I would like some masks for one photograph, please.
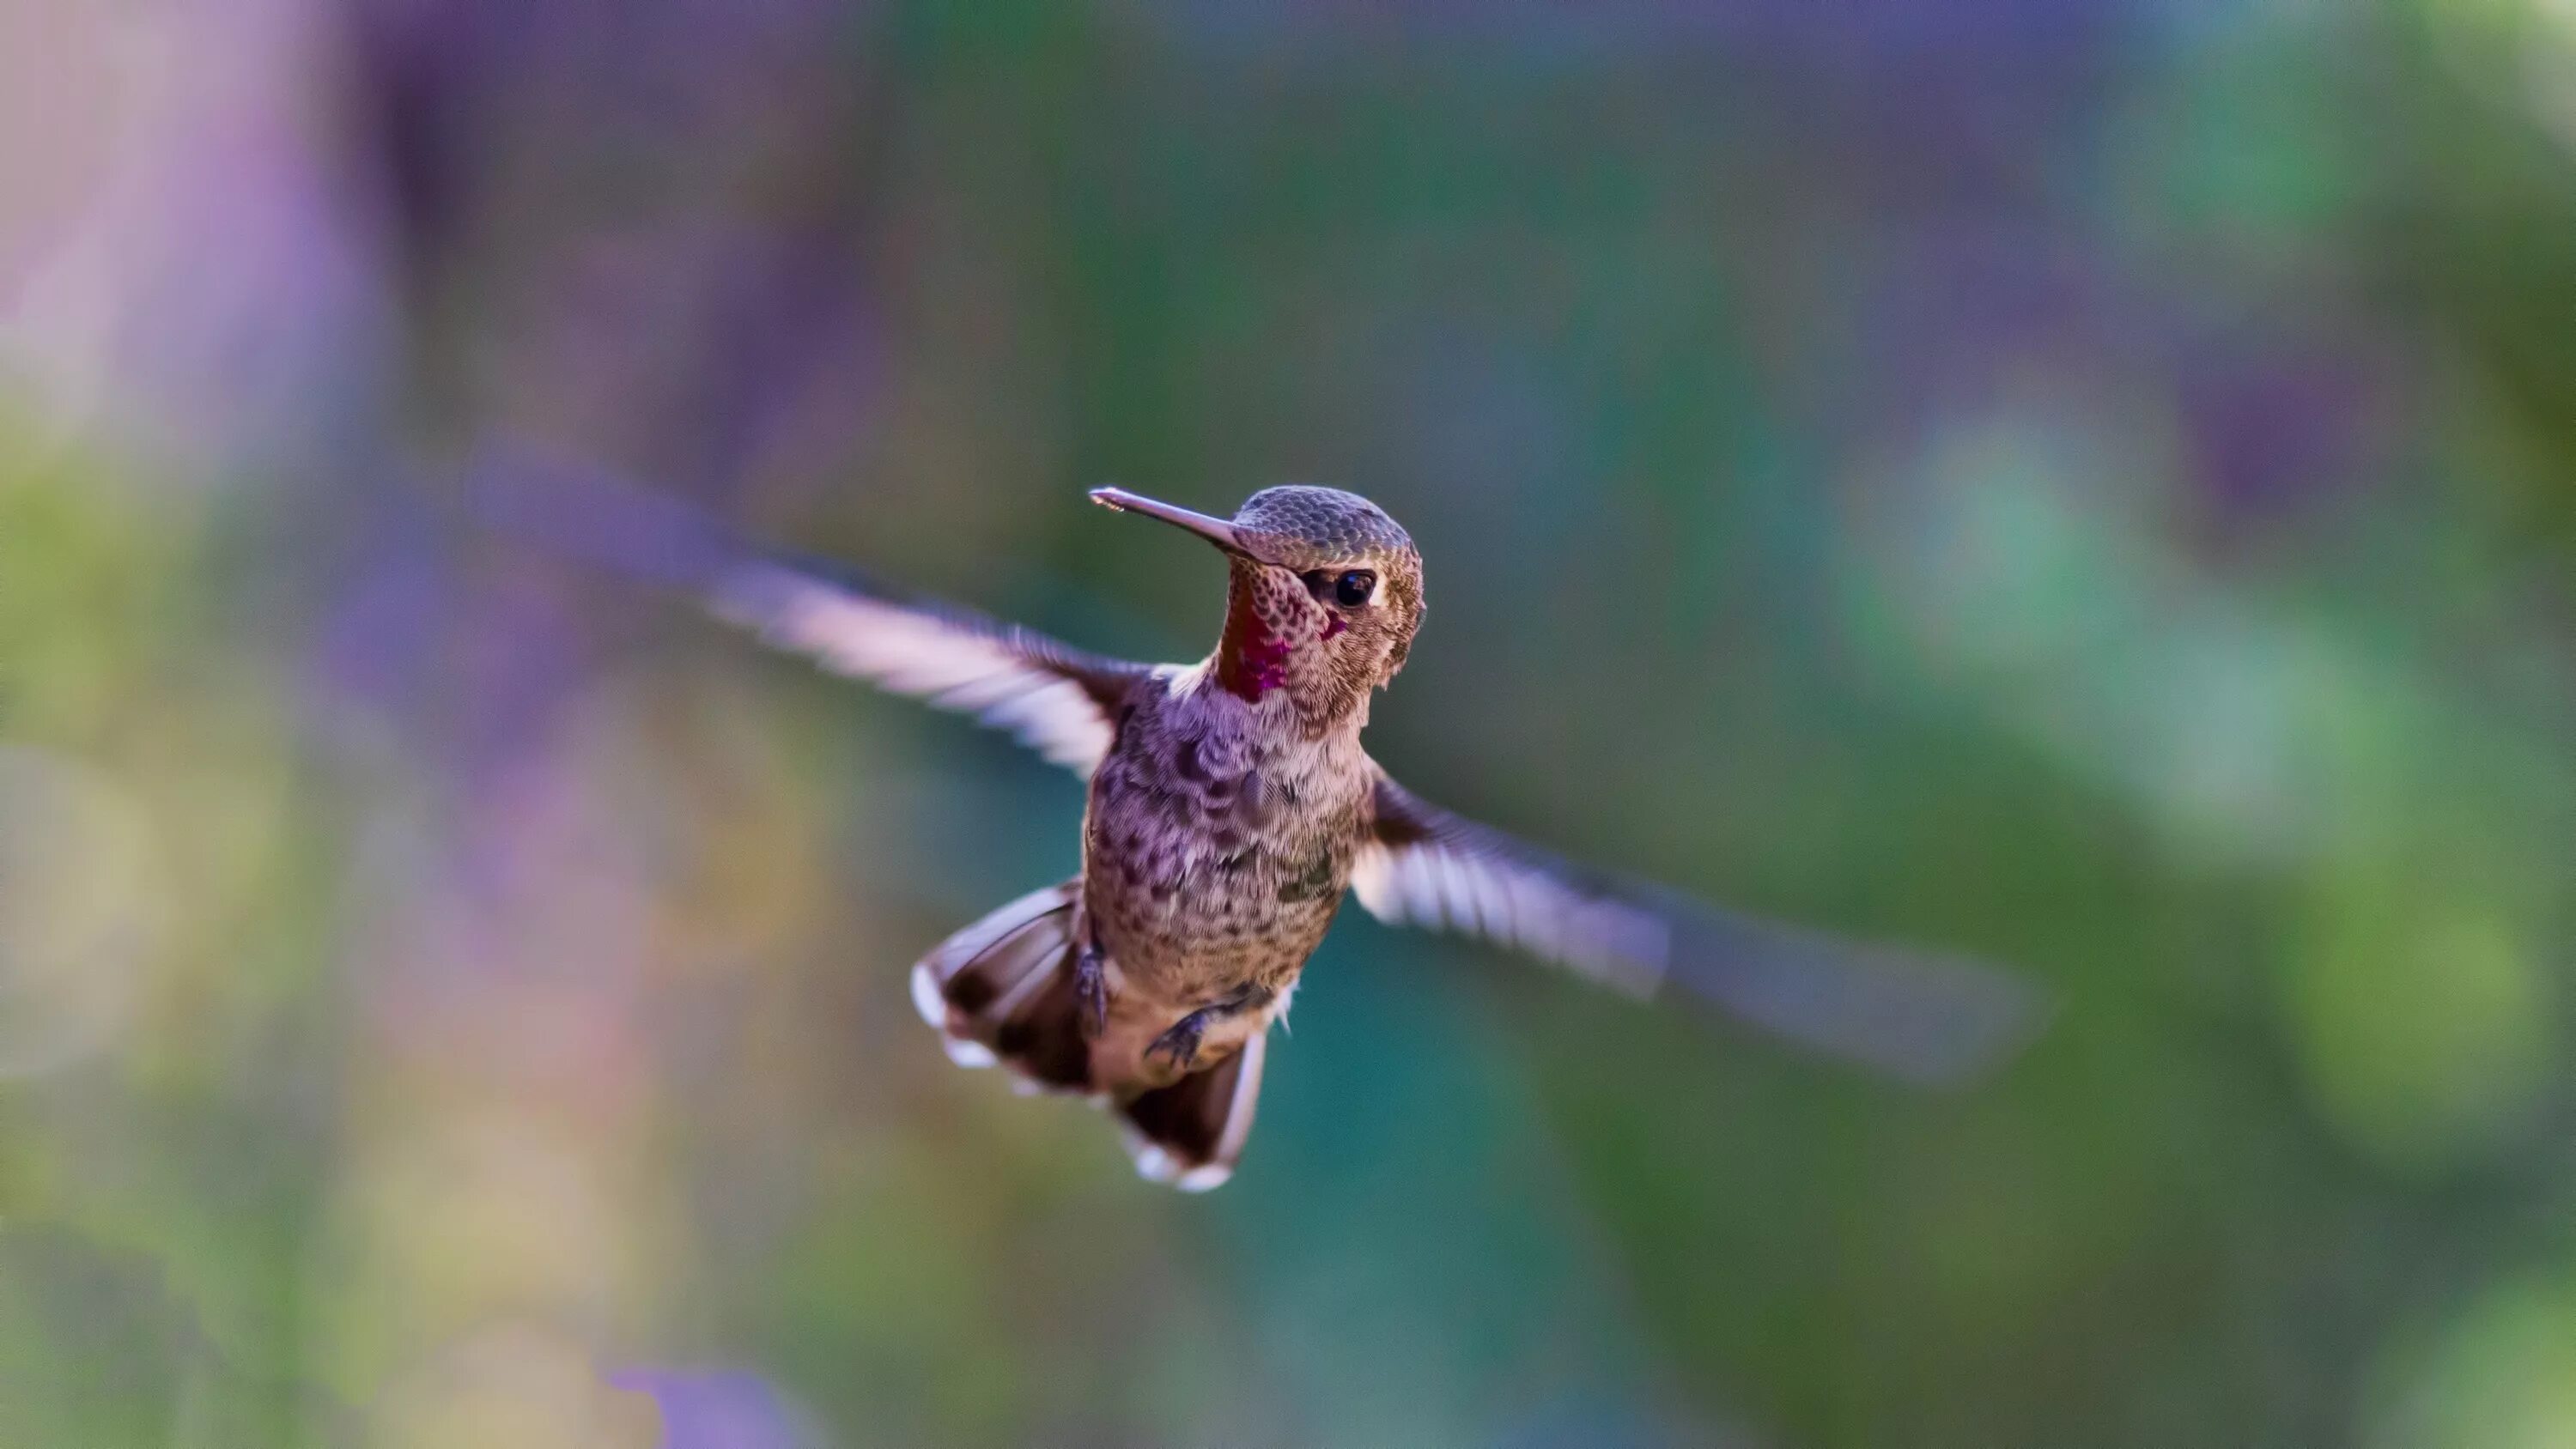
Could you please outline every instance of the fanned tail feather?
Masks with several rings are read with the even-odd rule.
[[[1193,1074],[1172,1085],[1129,1097],[1118,1104],[1129,1151],[1141,1175],[1191,1193],[1211,1190],[1229,1180],[1254,1120],[1266,1054],[1266,1035],[1255,1034],[1228,1060]]]
[[[1229,1178],[1253,1123],[1267,1043],[1256,1035],[1239,1051],[1170,1085],[1147,1089],[1097,1079],[1092,1042],[1081,1030],[1075,975],[1079,880],[1044,889],[1012,902],[950,938],[915,967],[912,982],[915,1003],[925,1020],[940,1031],[951,1059],[967,1067],[1001,1066],[1038,1090],[1091,1097],[1119,1113],[1128,1150],[1142,1176],[1192,1192],[1209,1190]]]
[[[1074,928],[1079,881],[1042,889],[1005,906],[954,936],[913,969],[914,1002],[927,1022],[941,1031],[951,1059],[967,1067],[1005,1066],[1023,1079],[1051,1092],[1092,1092],[1088,1043],[1079,1029],[1072,980],[1075,952]]]

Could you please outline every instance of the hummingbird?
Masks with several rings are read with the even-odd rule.
[[[1547,960],[1642,999],[1677,990],[1802,1043],[1922,1084],[1958,1080],[2005,1056],[2035,1027],[2037,994],[2012,976],[1956,957],[1834,938],[1718,908],[1674,891],[1592,869],[1421,799],[1372,758],[1361,741],[1374,697],[1402,672],[1426,613],[1423,555],[1387,511],[1359,494],[1315,485],[1264,488],[1223,519],[1110,486],[1090,492],[1094,503],[1191,534],[1221,553],[1228,571],[1223,622],[1214,649],[1197,663],[1152,665],[1105,657],[947,603],[908,596],[856,573],[743,544],[674,503],[595,487],[494,493],[500,510],[576,551],[697,590],[714,613],[833,670],[997,725],[1089,781],[1078,875],[1011,901],[932,949],[911,971],[912,1002],[959,1065],[1004,1068],[1028,1091],[1084,1097],[1112,1111],[1137,1171],[1189,1192],[1216,1188],[1234,1173],[1255,1118],[1271,1035],[1347,895],[1385,923],[1460,931]]]

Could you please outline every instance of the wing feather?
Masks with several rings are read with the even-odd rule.
[[[722,617],[756,630],[768,644],[813,656],[824,667],[962,714],[1011,733],[1050,760],[1088,776],[1106,754],[1114,738],[1117,712],[1129,689],[1148,672],[1141,667],[1082,654],[1034,632],[947,606],[898,601],[829,576],[764,559],[726,571],[709,590],[710,607]]]
[[[770,553],[743,542],[692,506],[590,467],[520,453],[486,459],[471,484],[472,503],[486,520],[617,571],[698,593],[716,614],[755,630],[770,644],[808,654],[825,667],[1007,730],[1051,760],[1088,776],[1107,754],[1128,692],[1152,672],[1145,666],[1077,651],[1042,634],[943,603],[906,597],[847,570]]]
[[[1984,965],[1931,953],[1847,941],[1719,909],[1666,890],[1590,871],[1499,831],[1431,805],[1383,776],[1376,787],[1374,817],[1352,884],[1363,907],[1388,923],[1451,928],[1529,953],[1645,999],[1673,987],[1796,1040],[1919,1081],[1956,1080],[1994,1063],[2025,1040],[2040,1018],[2038,996],[2029,986]]]

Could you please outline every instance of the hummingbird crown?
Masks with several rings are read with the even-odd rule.
[[[1267,488],[1249,497],[1232,520],[1240,528],[1266,536],[1274,560],[1284,566],[1320,566],[1338,562],[1387,561],[1403,556],[1419,557],[1411,538],[1380,506],[1357,494],[1325,487],[1296,485]]]

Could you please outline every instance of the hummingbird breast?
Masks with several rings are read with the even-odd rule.
[[[1213,686],[1202,671],[1188,671],[1144,687],[1092,783],[1085,835],[1085,897],[1092,929],[1128,988],[1184,1010],[1250,990],[1284,992],[1326,933],[1350,882],[1372,770],[1353,729],[1312,739],[1284,696],[1251,703]]]

